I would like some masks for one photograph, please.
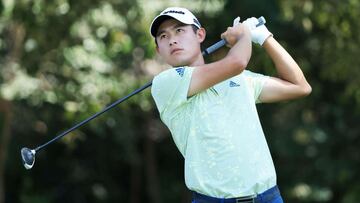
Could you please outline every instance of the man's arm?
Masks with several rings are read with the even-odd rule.
[[[188,93],[188,96],[191,96],[211,87],[220,82],[239,74],[246,68],[251,56],[252,48],[250,30],[245,26],[241,24],[233,27],[228,28],[226,32],[222,34],[222,38],[225,38],[229,46],[232,46],[227,55],[222,59],[213,63],[203,65],[195,67],[192,76]]]
[[[273,102],[286,100],[301,97],[310,94],[312,89],[304,76],[302,71],[298,65],[295,61],[290,55],[271,35],[265,41],[263,45],[266,51],[269,55],[274,63],[279,77],[270,77],[265,83],[261,92],[258,99],[262,102]]]

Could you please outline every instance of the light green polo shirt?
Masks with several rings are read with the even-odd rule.
[[[228,198],[246,196],[260,193],[276,185],[276,175],[272,159],[263,132],[255,105],[264,83],[268,77],[245,70],[239,75],[233,77],[189,98],[187,94],[194,67],[182,67],[180,68],[173,68],[162,72],[154,78],[151,92],[160,114],[161,119],[170,130],[175,143],[185,160],[185,183],[189,189],[209,196],[221,198]]]

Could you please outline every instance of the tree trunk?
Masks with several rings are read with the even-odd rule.
[[[185,187],[181,196],[181,203],[190,203],[192,198],[192,193]]]
[[[5,186],[4,188],[5,182],[5,166],[7,155],[7,150],[11,135],[11,119],[12,121],[11,103],[9,102],[4,100],[0,100],[0,120],[2,121],[3,125],[1,126],[0,145],[0,203],[4,203],[5,201]]]
[[[0,203],[4,203],[5,199],[5,180],[4,182],[5,165],[7,154],[7,148],[11,137],[10,132],[11,134],[11,123],[12,117],[11,106],[11,102],[4,100],[0,98],[0,112],[2,112],[4,116],[3,118],[3,125],[1,130],[0,141]],[[7,69],[19,60],[22,54],[23,43],[25,36],[25,30],[22,24],[14,22],[8,25],[6,29],[5,36],[5,42],[7,45],[8,51],[5,60],[4,64],[3,69]],[[13,79],[4,77],[2,79],[6,81]]]
[[[147,182],[147,189],[149,196],[149,198],[150,202],[155,203],[160,203],[161,201],[161,196],[159,183],[159,179],[157,169],[156,148],[156,144],[155,140],[156,136],[152,135],[151,126],[152,122],[152,118],[148,116],[147,121],[148,119],[147,125],[148,123],[147,129],[149,129],[146,134],[144,142],[144,152],[146,167],[145,166],[146,173],[145,171]]]
[[[137,163],[135,162],[130,164],[132,164],[130,183],[130,203],[140,203],[141,201],[141,195],[142,172],[142,168],[140,163]]]

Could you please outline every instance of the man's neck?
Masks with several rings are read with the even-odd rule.
[[[195,66],[205,65],[203,64],[205,64],[204,57],[203,58],[202,54],[199,54],[195,60],[190,64],[188,65],[193,67]]]

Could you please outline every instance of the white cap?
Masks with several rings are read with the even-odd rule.
[[[196,27],[201,28],[201,24],[200,23],[197,19],[188,9],[179,7],[171,7],[167,8],[163,11],[157,16],[154,19],[151,24],[150,29],[151,35],[156,38],[156,35],[158,28],[162,22],[170,17],[175,19],[185,24],[191,25],[195,25]]]

